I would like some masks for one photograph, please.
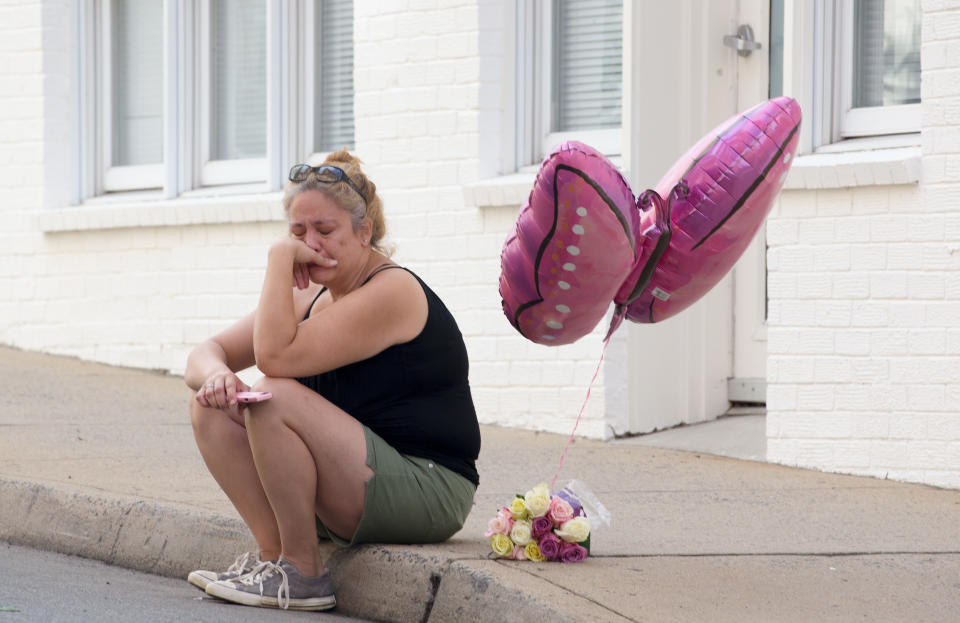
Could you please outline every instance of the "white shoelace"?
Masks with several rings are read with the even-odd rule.
[[[277,597],[278,604],[283,609],[288,609],[290,599],[288,577],[284,569],[278,564],[271,561],[261,562],[248,573],[240,578],[240,582],[251,587],[255,583],[259,583],[260,596],[263,597],[263,581],[278,572],[282,579],[278,588]]]
[[[259,554],[255,554],[252,552],[247,552],[237,557],[237,558],[232,565],[227,569],[226,573],[237,572],[243,571],[249,563],[251,567],[259,562]]]

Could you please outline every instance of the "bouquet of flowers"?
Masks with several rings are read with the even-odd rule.
[[[578,497],[567,488],[552,496],[546,483],[541,483],[523,495],[517,494],[509,505],[499,509],[496,516],[489,521],[486,536],[496,557],[518,560],[572,562],[580,562],[588,556],[591,524]]]

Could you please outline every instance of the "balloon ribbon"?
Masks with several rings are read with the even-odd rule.
[[[588,386],[587,391],[568,441],[562,453],[557,471],[551,482],[550,489],[552,491],[556,490],[554,486],[559,474],[562,469],[565,457],[570,446],[574,440],[575,433],[579,425],[587,403],[589,399],[592,387],[598,376],[610,338],[609,333],[604,341],[599,360],[592,378]]]

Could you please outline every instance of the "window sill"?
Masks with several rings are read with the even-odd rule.
[[[95,198],[80,205],[47,211],[40,215],[40,228],[44,233],[137,227],[282,221],[281,192],[256,192],[250,186],[225,189],[193,191],[175,199],[163,199],[159,193],[146,192],[126,193]]]
[[[797,156],[783,189],[823,189],[918,183],[920,179],[921,163],[921,149],[919,145],[919,135],[904,135],[899,137],[879,137],[846,141],[819,149],[816,153]]]
[[[463,190],[465,205],[481,208],[508,207],[519,207],[526,201],[536,180],[537,170],[530,170],[492,178],[472,184],[466,185]]]
[[[463,192],[465,205],[479,208],[512,207],[517,208],[525,203],[532,189],[541,165],[529,165],[521,168],[515,173],[498,176],[465,186]],[[624,177],[628,177],[622,168],[622,158],[618,156],[607,156],[608,160],[619,170]]]

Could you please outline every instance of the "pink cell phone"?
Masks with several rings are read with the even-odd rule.
[[[244,403],[254,403],[268,400],[273,397],[271,392],[237,392],[236,396],[239,402]]]

